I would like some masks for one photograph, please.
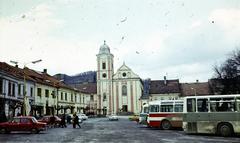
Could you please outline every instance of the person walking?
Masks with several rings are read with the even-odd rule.
[[[75,119],[74,117],[75,123],[75,127],[77,125],[80,129],[81,127],[79,123],[79,118],[75,113]]]
[[[72,121],[73,123],[73,128],[76,128],[76,121],[75,117],[76,119],[76,114],[74,112]]]
[[[49,122],[50,128],[54,128],[55,126],[55,118],[53,114],[52,116],[50,116]]]
[[[62,115],[60,125],[62,128],[66,128],[66,126],[67,128],[65,119],[65,115],[66,114]]]

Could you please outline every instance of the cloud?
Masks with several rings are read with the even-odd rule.
[[[202,21],[198,20],[195,21],[194,20],[190,27],[190,30],[193,29],[197,28],[202,25]]]
[[[214,21],[213,25],[214,24],[215,24],[224,30],[229,36],[232,35],[231,37],[233,37],[239,35],[240,35],[240,10],[238,9],[230,8],[232,9],[217,9],[211,12],[209,17],[209,21]]]
[[[46,4],[39,4],[39,5],[23,13],[18,13],[20,14],[0,18],[0,50],[2,54],[0,56],[0,60],[7,62],[10,60],[15,60],[21,62],[26,62],[40,58],[44,58],[43,53],[48,51],[47,46],[51,44],[50,38],[51,32],[60,27],[64,25],[64,21],[59,19],[55,17],[54,12],[54,7]]]

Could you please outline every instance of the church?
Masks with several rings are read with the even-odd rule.
[[[143,87],[142,83],[141,78],[130,69],[125,63],[114,73],[114,55],[110,51],[110,49],[104,40],[104,45],[100,46],[99,53],[95,56],[97,56],[97,92],[97,101],[98,114],[102,114],[105,115],[109,114],[130,113],[139,113],[141,109],[140,99],[142,95],[143,91]]]

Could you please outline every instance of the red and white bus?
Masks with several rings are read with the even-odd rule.
[[[147,121],[149,127],[159,127],[165,130],[172,129],[170,128],[177,127],[182,127],[183,113],[183,105],[184,101],[182,100],[157,100],[159,101],[155,101],[149,102],[149,112],[148,116]]]

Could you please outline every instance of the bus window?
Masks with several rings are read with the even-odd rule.
[[[151,105],[150,108],[150,112],[159,112],[159,105]]]
[[[175,112],[183,112],[183,105],[175,104],[174,111]]]
[[[219,108],[219,111],[229,112],[233,112],[235,109],[234,110],[235,106],[234,98],[224,98],[224,99],[220,101],[220,105],[221,104]]]
[[[173,112],[173,105],[161,105],[161,112]]]
[[[210,101],[211,112],[232,112],[236,110],[236,105],[234,99],[235,98],[211,98]]]
[[[199,99],[198,98],[197,103],[198,112],[208,112],[208,105],[207,100],[209,99]]]
[[[220,98],[210,98],[210,111],[213,112],[218,112],[220,107],[219,102],[220,102]]]
[[[187,112],[196,112],[196,99],[187,99]]]

